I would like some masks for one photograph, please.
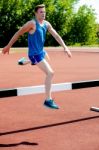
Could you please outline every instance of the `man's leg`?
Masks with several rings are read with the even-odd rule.
[[[51,67],[45,59],[44,59],[39,63],[36,65],[46,74],[45,85],[46,99],[52,99],[51,94],[51,86],[52,80],[54,73],[54,72]]]
[[[36,65],[46,74],[45,85],[46,99],[44,103],[45,106],[46,104],[46,106],[54,109],[58,109],[59,108],[52,99],[51,94],[51,88],[52,80],[54,73],[54,72],[48,62],[44,59],[39,63]]]

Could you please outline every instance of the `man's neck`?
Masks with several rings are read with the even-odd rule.
[[[37,21],[41,24],[45,23],[44,22],[44,21],[45,20],[36,18]]]

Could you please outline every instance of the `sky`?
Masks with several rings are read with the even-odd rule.
[[[97,15],[96,14],[98,24],[99,22],[99,0],[80,0],[76,7],[79,8],[79,6],[81,6],[85,4],[88,6],[92,6],[92,8],[94,8]]]

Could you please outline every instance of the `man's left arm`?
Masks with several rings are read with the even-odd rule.
[[[63,47],[65,52],[67,52],[68,56],[71,57],[72,55],[70,51],[66,45],[61,37],[55,30],[48,21],[48,32],[51,33],[51,34],[59,44]]]

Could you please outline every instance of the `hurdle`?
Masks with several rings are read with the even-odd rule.
[[[43,85],[38,85],[40,86],[35,86],[21,87],[4,89],[0,89],[0,98],[10,97],[17,96],[21,96],[35,94],[45,93],[45,86]],[[71,90],[84,88],[95,87],[99,86],[99,80],[89,80],[85,81],[81,81],[73,82],[60,83],[56,84],[52,84],[52,92],[56,92],[68,90]]]
[[[95,112],[99,112],[99,107],[94,107],[94,106],[90,108],[90,110]]]

